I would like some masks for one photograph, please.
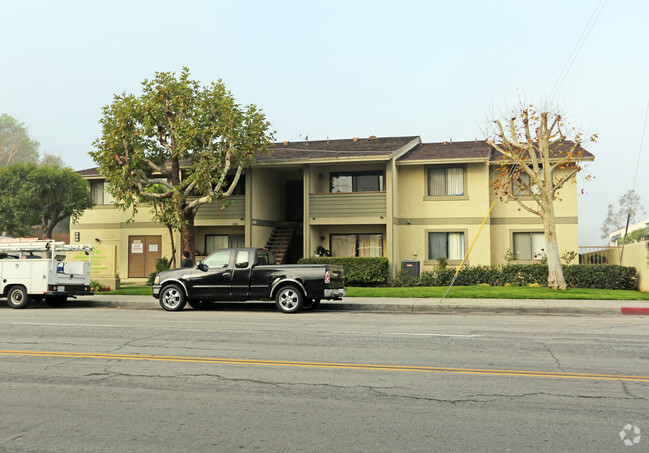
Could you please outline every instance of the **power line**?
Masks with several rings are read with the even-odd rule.
[[[636,167],[635,172],[633,185],[632,190],[635,191],[636,184],[637,180],[638,172],[640,166],[640,162],[643,144],[645,133],[647,122],[647,118],[649,114],[649,102],[648,102],[646,111],[645,116],[643,129],[641,137],[640,145]]]
[[[599,0],[599,1],[589,19],[577,42],[570,55],[559,76],[550,94],[549,101],[547,102],[551,103],[553,98],[557,95],[560,88],[578,55],[606,4],[607,0]]]

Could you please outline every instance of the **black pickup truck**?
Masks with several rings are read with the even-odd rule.
[[[278,309],[285,313],[294,313],[304,308],[315,308],[322,299],[339,300],[345,295],[344,282],[344,271],[342,266],[326,264],[300,265],[276,265],[273,254],[269,250],[258,248],[218,249],[192,268],[181,268],[160,272],[156,277],[153,287],[153,297],[158,298],[163,309],[170,311],[182,310],[187,302],[194,308],[203,308],[208,302],[219,301],[274,300]]]

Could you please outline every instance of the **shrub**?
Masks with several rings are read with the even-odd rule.
[[[393,286],[403,287],[407,287],[420,286],[420,279],[413,277],[405,270],[401,270],[395,277],[392,283]]]
[[[462,286],[467,286],[478,285],[483,283],[491,286],[496,284],[498,282],[500,274],[500,269],[497,267],[485,266],[481,266],[467,266],[462,268],[457,277],[455,284]]]
[[[92,280],[90,282],[90,290],[93,292],[97,292],[110,291],[110,287],[107,285],[103,285],[102,283]]]
[[[361,285],[383,284],[387,282],[389,267],[389,262],[387,258],[373,257],[355,257],[349,258],[327,257],[311,257],[307,258],[303,258],[298,261],[299,264],[329,264],[340,265],[344,268],[346,285]]]
[[[636,268],[611,265],[573,265],[569,266],[564,266],[564,275],[568,286],[578,288],[615,289],[633,290],[637,288],[637,280],[638,276]]]
[[[155,271],[150,274],[146,283],[146,285],[150,286],[154,284],[155,278],[158,273],[162,271],[170,269],[170,262],[167,258],[163,257],[156,260]]]

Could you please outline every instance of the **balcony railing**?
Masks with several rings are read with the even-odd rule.
[[[620,265],[620,253],[621,247],[617,246],[579,246],[579,264],[605,264]]]
[[[229,203],[225,208],[221,202],[214,202],[203,205],[198,209],[195,219],[240,219],[245,217],[245,196],[241,195],[242,196],[231,196],[229,199]]]
[[[309,216],[313,218],[332,217],[377,217],[386,215],[386,192],[353,192],[351,193],[332,193],[310,194],[309,212]]]

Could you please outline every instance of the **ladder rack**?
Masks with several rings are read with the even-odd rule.
[[[80,245],[66,244],[63,242],[57,242],[53,240],[43,240],[27,238],[13,239],[0,239],[0,252],[71,252],[75,251],[92,252],[92,246],[87,244],[78,244]]]

